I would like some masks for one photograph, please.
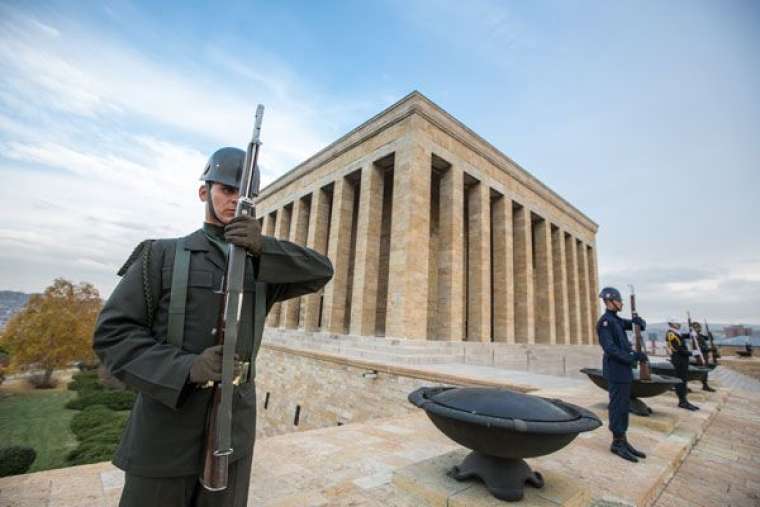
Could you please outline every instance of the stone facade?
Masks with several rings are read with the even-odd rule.
[[[256,204],[265,233],[310,246],[330,257],[335,266],[335,276],[322,293],[274,307],[267,322],[269,327],[368,336],[382,336],[428,340],[550,344],[589,344],[595,341],[594,325],[598,312],[597,293],[596,224],[506,156],[418,92],[414,92],[333,143],[263,189]]]

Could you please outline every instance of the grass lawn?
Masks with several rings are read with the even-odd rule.
[[[61,390],[47,390],[20,392],[14,392],[0,388],[0,445],[23,445],[33,447],[38,455],[28,473],[67,466],[65,459],[67,453],[78,445],[76,439],[69,429],[69,423],[76,411],[63,408],[65,403],[76,396],[76,392]]]

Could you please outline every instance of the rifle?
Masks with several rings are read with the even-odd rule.
[[[651,381],[651,373],[649,365],[647,361],[639,361],[639,378],[643,381]],[[644,348],[640,325],[633,323],[633,330],[635,338],[635,350],[640,353]],[[630,301],[631,301],[632,320],[639,316],[638,315],[636,309],[636,302],[635,293],[633,285],[629,285],[631,293]]]
[[[696,336],[696,332],[693,330],[691,317],[689,312],[687,310],[687,316],[689,332],[689,336],[691,337],[692,345],[693,349],[697,351],[698,353],[696,364],[701,366],[706,364],[705,360],[698,341]]]
[[[222,373],[221,382],[214,382],[206,429],[203,470],[199,479],[204,488],[211,491],[219,491],[227,488],[229,458],[233,451],[231,444],[232,406],[234,367],[234,361],[242,311],[246,255],[245,248],[230,244],[230,248],[223,287],[224,296],[215,332],[218,343],[223,345]],[[245,215],[255,217],[254,199],[259,193],[260,175],[257,163],[260,145],[260,132],[264,109],[262,105],[257,105],[252,139],[248,145],[244,163],[235,216]]]
[[[714,364],[717,364],[717,360],[720,356],[719,350],[716,347],[714,343],[714,337],[712,333],[707,322],[705,318],[705,329],[708,335],[710,341],[710,345]]]

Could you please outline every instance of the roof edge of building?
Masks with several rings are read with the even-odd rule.
[[[283,174],[261,190],[258,198],[265,198],[288,184],[305,170],[307,174],[309,166],[327,153],[345,143],[355,134],[377,122],[384,117],[389,116],[396,110],[402,110],[406,105],[408,109],[389,121],[379,125],[364,137],[368,137],[385,128],[413,114],[419,114],[427,120],[451,135],[455,134],[421,110],[415,107],[415,100],[422,101],[434,111],[463,130],[485,149],[493,151],[497,156],[503,158],[508,164],[504,164],[492,159],[491,162],[539,194],[546,194],[550,197],[557,200],[570,214],[574,215],[587,225],[595,234],[598,230],[598,224],[589,217],[504,153],[451,114],[416,89],[401,99],[348,132],[316,153]],[[457,139],[471,145],[463,139]],[[339,150],[340,154],[346,150]],[[480,148],[481,154],[485,155]]]

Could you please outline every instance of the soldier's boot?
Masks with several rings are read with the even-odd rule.
[[[626,445],[625,444],[625,440],[618,439],[614,439],[610,448],[610,451],[615,454],[626,460],[636,463],[638,460],[634,455],[630,453]]]
[[[626,447],[630,454],[634,455],[635,457],[644,459],[647,457],[646,454],[638,450],[631,445],[627,440],[623,441],[625,442]]]
[[[702,390],[704,391],[711,392],[715,392],[715,389],[714,389],[706,383],[708,382],[703,382],[703,385]]]
[[[696,406],[687,401],[680,401],[678,405],[679,408],[688,409],[686,410],[695,411],[700,409]]]

